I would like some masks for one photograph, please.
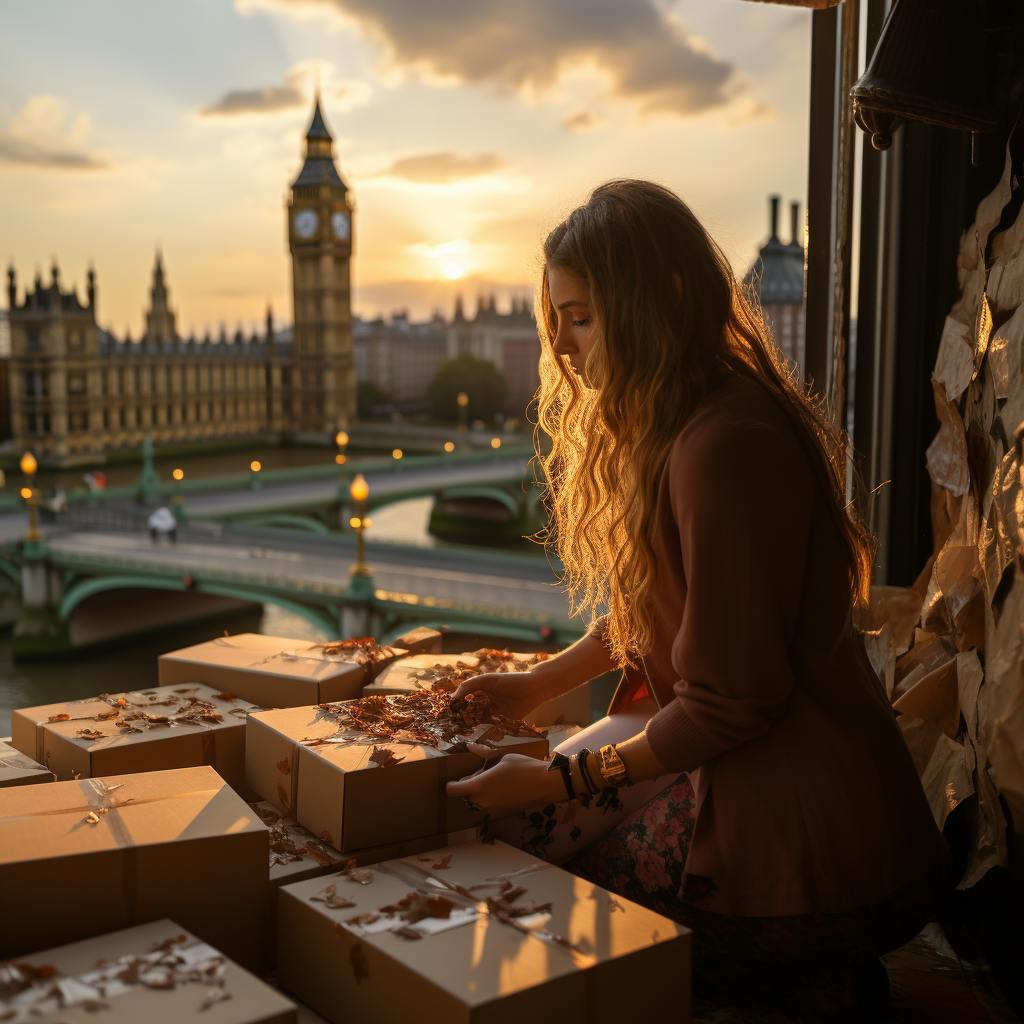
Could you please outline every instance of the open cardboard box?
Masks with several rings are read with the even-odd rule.
[[[446,752],[425,744],[377,740],[352,730],[339,737],[339,721],[324,708],[308,707],[256,712],[246,720],[246,781],[252,790],[294,818],[328,844],[344,853],[461,830],[479,822],[482,816],[459,799],[447,797],[444,784],[481,768],[481,758],[467,752]],[[549,748],[545,736],[507,736],[490,741],[496,750],[545,757]],[[475,739],[493,731],[485,725],[475,728],[466,738]],[[397,763],[379,764],[373,758],[388,762],[393,755]]]
[[[264,708],[305,706],[354,698],[360,695],[363,687],[385,666],[406,652],[398,647],[385,647],[375,662],[363,664],[357,653],[330,654],[323,645],[300,640],[246,633],[218,638],[161,655],[158,660],[159,683],[164,685],[199,682],[232,693]]]
[[[11,743],[11,737],[0,738],[0,788],[55,781],[51,771],[28,756],[18,751]]]
[[[542,653],[500,651],[496,649],[483,649],[475,652],[441,654],[437,653],[414,654],[391,663],[363,691],[363,695],[407,693],[430,688],[437,682],[444,683],[446,679],[493,672],[526,672],[549,656]],[[589,725],[592,718],[590,685],[585,683],[567,693],[551,699],[534,709],[525,719],[532,725],[572,724]]]
[[[248,967],[260,969],[266,955],[264,927],[269,834],[257,815],[209,766],[0,789],[0,882],[4,925],[0,932],[0,960],[172,915],[184,927]]]
[[[27,978],[27,967],[48,973],[0,1004],[0,1019],[13,1024],[51,1021],[114,1024],[178,1024],[182,1021],[209,1018],[219,1024],[294,1024],[298,1019],[295,1004],[171,920],[164,919],[20,957],[14,968]],[[149,985],[137,981],[136,974],[148,979]]]
[[[104,710],[91,719],[80,714],[66,721],[49,721],[39,724],[43,763],[62,780],[195,766],[209,763],[234,789],[244,789],[244,749],[246,716],[259,708],[231,694],[219,693],[207,686],[194,684],[187,686],[168,686],[114,696]]]
[[[471,842],[346,873],[296,883],[280,890],[277,973],[281,986],[333,1022],[445,1021],[454,1024],[507,1024],[514,1021],[557,1021],[561,1024],[618,1024],[631,1020],[689,1021],[691,933],[672,921],[505,844]],[[431,914],[413,922],[390,909],[410,897]]]

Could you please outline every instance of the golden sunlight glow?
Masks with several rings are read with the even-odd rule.
[[[469,244],[465,239],[431,245],[420,243],[410,246],[410,250],[422,259],[430,268],[435,276],[439,273],[444,278],[451,281],[465,278],[470,271]]]
[[[369,488],[364,476],[359,472],[353,479],[350,486],[350,494],[353,500],[357,502],[363,502],[368,498],[369,492]]]
[[[502,443],[501,439],[498,437],[493,437],[490,442],[491,447],[496,450],[500,448]]]
[[[449,440],[445,441],[443,447],[445,452],[448,453],[454,452],[455,448],[455,443]]]
[[[402,449],[395,447],[392,452],[392,458],[396,460],[396,461],[402,459],[404,454]]]
[[[33,492],[32,488],[25,486],[20,489],[20,495],[23,500],[27,501],[31,499]]]
[[[259,473],[262,469],[262,464],[259,460],[253,459],[250,463],[249,469],[254,473]]]
[[[171,475],[174,480],[179,482],[183,480],[185,475],[183,468],[174,468]]]
[[[31,476],[35,474],[38,468],[38,464],[34,455],[30,452],[25,452],[20,461],[20,471],[26,475]]]

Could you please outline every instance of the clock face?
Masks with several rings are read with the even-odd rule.
[[[310,238],[316,233],[318,226],[318,217],[315,211],[311,209],[301,209],[294,216],[294,228],[297,235],[302,238]]]
[[[333,213],[332,220],[332,225],[335,236],[342,241],[348,241],[350,237],[350,222],[349,215],[341,211]]]

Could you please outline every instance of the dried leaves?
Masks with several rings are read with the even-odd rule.
[[[391,749],[374,745],[368,760],[372,763],[382,767],[386,767],[400,763],[404,758],[396,755]]]
[[[431,689],[389,696],[372,695],[341,703],[318,705],[317,720],[330,719],[339,725],[336,736],[302,740],[310,746],[354,739],[343,734],[354,732],[385,741],[427,745],[439,749],[448,750],[485,725],[491,727],[486,734],[489,742],[498,742],[506,736],[543,736],[541,732],[522,721],[509,718],[496,711],[489,697],[484,694],[472,694],[465,698],[455,698],[446,688]],[[376,764],[393,764],[392,760],[381,761],[370,754]],[[392,753],[375,746],[374,754]]]
[[[398,917],[410,925],[428,918],[449,919],[456,903],[444,896],[420,893],[416,890],[408,893],[395,903],[381,907],[379,913]]]
[[[365,636],[344,640],[313,645],[310,649],[319,651],[329,658],[338,658],[344,660],[352,661],[365,666],[374,664],[392,657],[391,650],[379,644],[374,637]]]
[[[335,884],[330,884],[324,891],[323,895],[311,897],[312,901],[324,903],[329,909],[348,909],[356,906],[356,903],[346,898],[337,895]]]
[[[199,985],[205,988],[197,1010],[202,1011],[231,998],[225,984],[225,960],[215,949],[182,935],[176,935],[155,945],[149,953],[122,955],[113,960],[100,960],[94,970],[72,977],[66,977],[52,965],[35,965],[24,963],[0,964],[0,1020],[52,1019],[56,1015],[72,1009],[90,1012],[109,1008],[108,998],[133,987],[166,992],[187,985]],[[8,1012],[5,1008],[15,1003],[17,1008]]]
[[[80,728],[76,733],[77,737],[90,741],[95,741],[105,737],[107,734],[103,733],[102,731],[85,728]]]

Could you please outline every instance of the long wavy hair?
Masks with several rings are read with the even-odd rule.
[[[871,535],[845,497],[848,449],[845,435],[834,426],[823,401],[815,399],[776,347],[757,300],[737,282],[724,253],[678,196],[653,182],[617,179],[603,184],[547,236],[536,312],[541,348],[535,443],[547,487],[548,527],[536,536],[560,556],[572,613],[606,613],[605,639],[618,665],[632,664],[649,649],[652,638],[650,605],[655,566],[653,543],[656,489],[673,441],[702,399],[732,371],[757,378],[785,410],[809,459],[813,475],[840,532],[847,559],[852,606],[867,601],[874,547]],[[585,361],[585,384],[553,348],[558,319],[548,289],[547,268],[567,268],[588,283],[596,340]]]

